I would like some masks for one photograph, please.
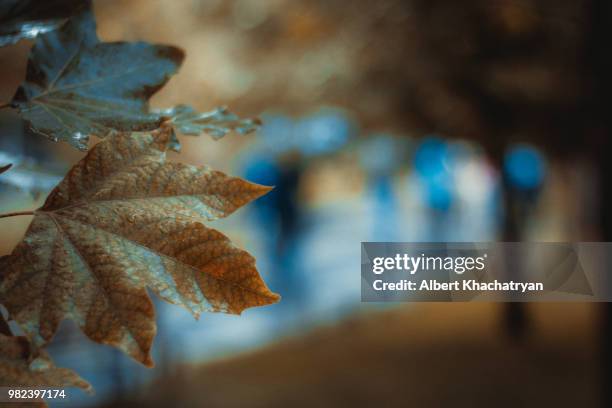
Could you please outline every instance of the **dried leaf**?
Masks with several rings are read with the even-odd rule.
[[[0,174],[1,174],[5,172],[11,168],[12,166],[13,165],[9,163],[9,164],[2,166],[0,166]]]
[[[239,313],[246,308],[276,302],[279,297],[268,289],[256,270],[253,257],[232,245],[226,236],[198,222],[226,216],[245,204],[269,191],[268,187],[252,184],[211,169],[164,161],[170,138],[169,128],[152,133],[111,135],[95,146],[66,176],[37,211],[24,239],[7,259],[0,260],[0,301],[37,346],[49,342],[63,318],[73,319],[92,340],[118,347],[145,365],[152,365],[150,350],[156,330],[153,305],[146,291],[147,287],[169,302],[184,306],[197,317],[203,311]]]
[[[170,118],[169,122],[173,125],[178,132],[188,135],[198,135],[205,133],[216,139],[221,138],[231,131],[235,131],[241,134],[247,134],[257,129],[261,124],[260,120],[256,118],[241,119],[235,114],[231,112],[225,107],[219,107],[211,111],[201,113],[194,110],[191,106],[183,105],[179,105],[172,108],[160,111],[159,114],[163,117]]]
[[[0,386],[39,387],[78,387],[91,392],[91,385],[71,370],[64,368],[56,368],[47,353],[42,350],[37,350],[38,356],[32,356],[29,343],[25,337],[9,336],[0,333]]]
[[[82,0],[2,0],[0,3],[0,47],[16,43],[22,39],[29,39],[34,38],[38,35],[54,30],[60,27],[68,18],[77,14],[88,7],[90,1]]]
[[[30,54],[25,82],[19,88],[12,102],[33,130],[46,136],[55,141],[63,140],[82,150],[86,149],[90,133],[104,138],[110,131],[143,131],[155,129],[160,125],[160,116],[149,112],[148,99],[167,82],[170,76],[176,72],[184,57],[183,51],[175,47],[136,42],[100,43],[97,37],[95,23],[89,10],[67,22],[60,30],[40,36]]]

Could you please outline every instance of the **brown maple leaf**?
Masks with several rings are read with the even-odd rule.
[[[156,330],[153,304],[145,288],[149,288],[167,301],[184,306],[197,317],[203,311],[239,313],[246,308],[274,303],[280,298],[268,289],[256,270],[254,258],[246,252],[233,246],[228,238],[199,222],[226,216],[250,201],[266,193],[271,188],[250,183],[207,168],[166,161],[165,155],[170,139],[170,128],[146,134],[119,134],[108,137],[98,144],[70,170],[64,179],[51,193],[42,207],[34,212],[34,218],[23,240],[9,257],[0,260],[0,301],[37,347],[51,340],[61,320],[68,318],[75,320],[87,336],[97,342],[116,346],[146,366],[152,366],[150,351]]]
[[[32,355],[29,343],[25,337],[11,336],[0,334],[0,386],[37,387],[78,387],[90,391],[92,386],[71,370],[64,368],[55,367],[46,352],[42,350],[37,350],[38,355],[34,356]]]

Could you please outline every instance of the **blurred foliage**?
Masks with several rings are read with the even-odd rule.
[[[192,36],[188,43],[202,52],[198,58],[205,60],[206,71],[192,72],[196,91],[215,100],[222,96],[239,109],[254,112],[264,106],[281,106],[288,112],[304,112],[319,104],[336,104],[354,112],[365,129],[377,131],[386,130],[413,134],[436,132],[451,136],[478,140],[497,154],[508,142],[529,140],[545,146],[554,153],[566,153],[597,148],[602,117],[601,105],[602,53],[607,48],[604,32],[609,16],[598,1],[469,0],[460,2],[452,0],[424,0],[369,2],[358,0],[349,4],[340,0],[286,1],[196,1],[170,5],[159,1],[141,16],[144,1],[132,0],[125,6],[135,12],[119,16],[112,1],[99,4],[100,13],[120,20],[108,24],[107,29],[115,37],[122,24],[124,35],[161,37],[169,33]],[[124,24],[153,16],[163,19],[180,17],[185,28],[168,28],[162,33],[155,34],[137,24]]]

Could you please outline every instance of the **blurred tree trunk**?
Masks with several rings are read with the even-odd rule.
[[[586,47],[587,75],[591,76],[592,97],[588,106],[595,135],[594,140],[594,156],[597,161],[600,190],[600,207],[601,239],[608,242],[612,241],[612,215],[609,210],[612,206],[612,159],[610,155],[612,151],[612,113],[609,104],[609,100],[612,96],[612,52],[610,51],[609,40],[612,36],[612,3],[608,0],[592,0],[590,32],[586,40]],[[601,337],[602,356],[601,360],[602,366],[601,386],[602,392],[602,406],[607,407],[612,406],[612,390],[610,386],[612,382],[612,303],[605,303],[602,308]],[[608,258],[608,282],[612,281],[612,267]],[[608,286],[607,293],[611,292]]]
[[[601,326],[602,334],[600,347],[602,348],[602,381],[601,388],[603,393],[602,398],[602,406],[607,407],[612,406],[612,391],[610,387],[612,383],[612,303],[603,303],[601,315],[602,319]],[[599,160],[599,177],[601,184],[601,199],[600,206],[602,229],[602,240],[609,242],[612,241],[612,216],[606,209],[612,207],[612,182],[610,178],[612,175],[612,163],[609,158],[608,160]],[[609,256],[605,261],[607,262],[608,276],[606,281],[609,287],[612,280],[612,267]],[[609,295],[612,292],[608,286],[606,291]]]
[[[504,242],[516,242],[522,239],[524,229],[523,225],[527,217],[528,208],[524,203],[522,198],[512,186],[503,170],[504,152],[504,148],[503,144],[499,143],[491,150],[493,160],[501,176],[501,188],[503,208],[503,213],[501,223],[501,240]],[[508,302],[504,304],[502,320],[503,328],[507,336],[514,341],[521,341],[524,337],[527,328],[528,320],[525,308],[523,304],[518,302]],[[519,270],[506,263],[506,267],[508,271]],[[506,276],[510,279],[516,279],[516,276]]]
[[[502,186],[504,198],[504,206],[503,233],[502,237],[504,242],[516,242],[522,240],[524,227],[528,210],[525,206],[523,200],[509,184],[507,177],[503,176],[503,181]],[[505,303],[504,316],[504,322],[506,333],[511,340],[517,341],[522,341],[527,331],[528,321],[525,305],[519,302],[509,302]],[[521,267],[515,268],[507,264],[507,270],[517,272]],[[512,280],[516,280],[520,281],[520,278],[514,274],[509,276]]]

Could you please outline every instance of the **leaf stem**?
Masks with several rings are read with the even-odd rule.
[[[23,211],[19,212],[14,212],[10,213],[0,214],[0,218],[4,218],[9,217],[27,215],[34,215],[34,211]]]
[[[0,312],[0,333],[5,335],[7,336],[11,336],[13,335],[8,324],[4,318],[4,317]]]

